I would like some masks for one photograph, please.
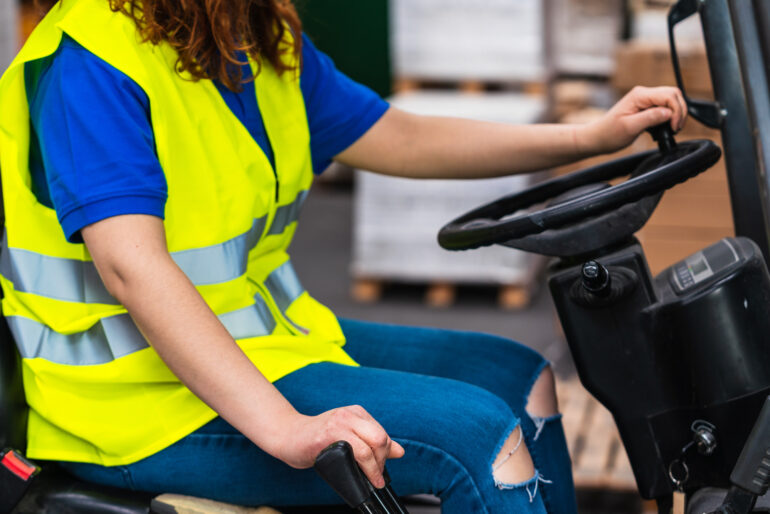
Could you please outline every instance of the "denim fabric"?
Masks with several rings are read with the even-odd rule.
[[[502,338],[475,333],[404,327],[340,320],[347,339],[346,351],[363,366],[358,368],[328,363],[312,364],[281,379],[274,384],[300,412],[311,416],[342,405],[360,404],[407,450],[404,458],[387,463],[398,494],[432,493],[442,498],[442,513],[545,513],[573,514],[576,510],[568,457],[559,416],[534,420],[525,411],[529,391],[546,363],[535,351]],[[192,434],[156,454],[131,465],[106,468],[97,465],[64,463],[64,467],[84,480],[151,492],[175,492],[246,505],[301,505],[339,503],[334,493],[310,470],[295,470],[266,454],[219,417]],[[537,467],[534,478],[519,484],[496,483],[491,466],[504,441],[518,426],[522,426],[525,442]]]

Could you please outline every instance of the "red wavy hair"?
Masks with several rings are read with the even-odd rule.
[[[236,52],[241,50],[258,62],[267,61],[281,74],[294,68],[284,56],[288,53],[293,53],[298,64],[301,53],[301,23],[291,0],[109,0],[112,11],[122,12],[134,20],[143,39],[153,44],[167,41],[178,53],[177,70],[190,73],[194,80],[216,78],[233,91],[239,91],[244,81]],[[55,4],[55,0],[34,0],[41,13],[45,13]]]

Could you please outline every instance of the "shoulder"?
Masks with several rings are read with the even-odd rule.
[[[146,95],[132,79],[82,46],[65,33],[56,52],[47,58],[27,63],[25,69],[28,96],[31,106],[49,95],[67,99],[89,101],[95,92],[100,92],[100,97],[109,92],[120,95],[125,102],[136,101],[146,108],[149,107]]]

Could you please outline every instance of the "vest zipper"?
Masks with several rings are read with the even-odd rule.
[[[262,284],[254,282],[261,294],[263,298],[268,299],[268,300],[277,322],[281,324],[285,328],[293,335],[297,336],[304,335],[301,331],[297,329],[294,325],[284,314],[278,307],[271,293]]]
[[[276,206],[277,206],[279,199],[280,182],[278,176],[277,172],[275,168],[271,167],[272,170],[275,178],[275,198]]]

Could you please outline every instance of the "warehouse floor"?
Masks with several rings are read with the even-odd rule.
[[[378,303],[366,305],[355,303],[348,294],[352,281],[349,273],[352,227],[352,191],[350,187],[321,183],[317,183],[305,204],[293,245],[290,250],[295,267],[305,287],[340,316],[382,322],[488,332],[517,340],[541,352],[552,362],[559,378],[567,378],[575,373],[566,344],[556,326],[556,316],[551,299],[543,282],[530,307],[519,311],[504,311],[497,306],[495,288],[460,288],[455,305],[445,309],[429,308],[423,301],[424,287],[403,285],[391,285]],[[641,513],[642,506],[637,495],[617,494],[606,491],[580,491],[578,496],[581,514],[606,513]],[[438,509],[416,507],[415,514],[435,514]]]

